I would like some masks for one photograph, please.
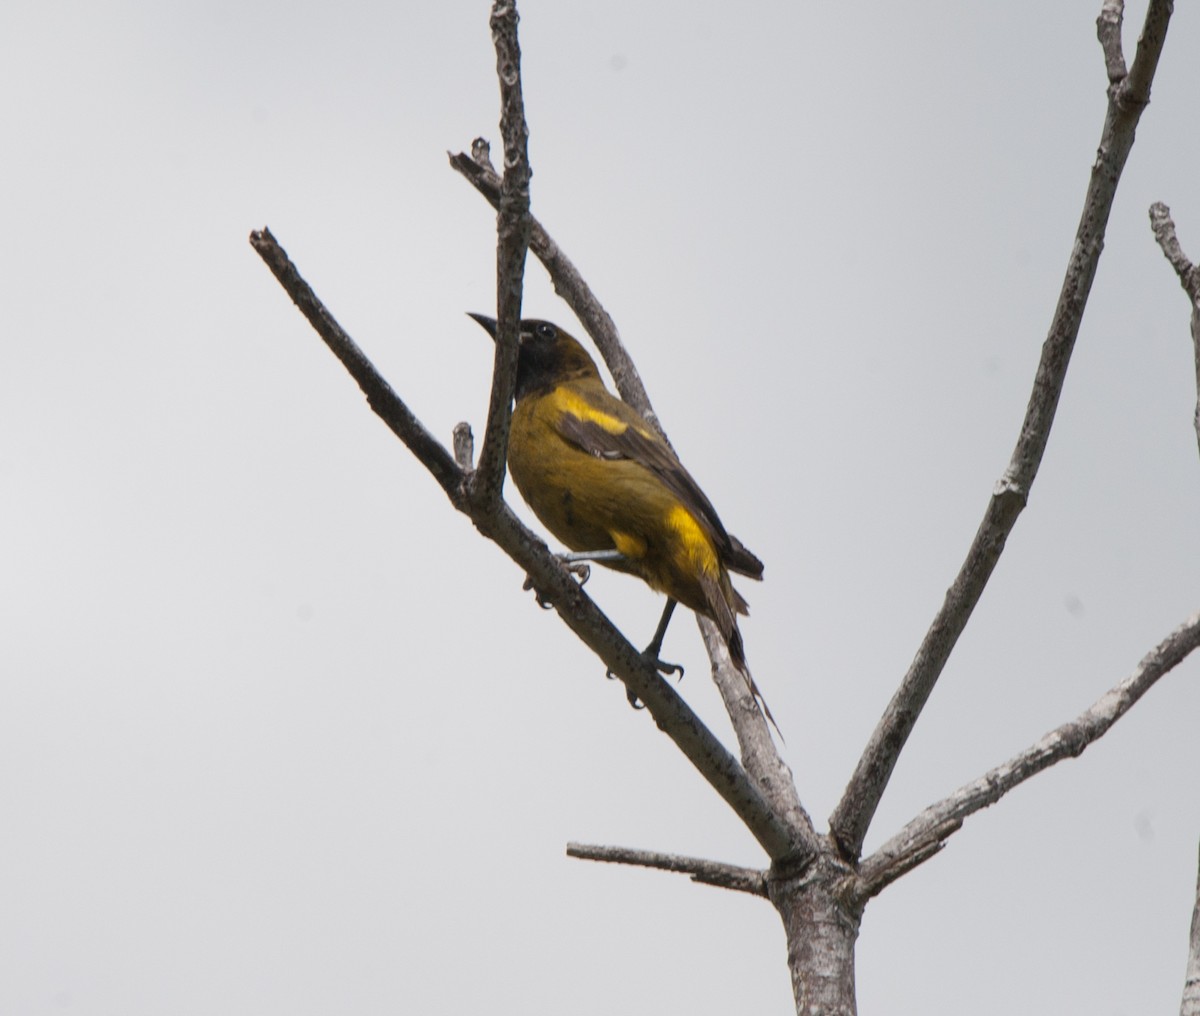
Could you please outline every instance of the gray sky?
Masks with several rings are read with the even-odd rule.
[[[6,137],[0,219],[6,322],[0,405],[4,633],[0,651],[0,1013],[238,1014],[789,1012],[782,931],[769,905],[669,876],[566,860],[567,840],[622,844],[759,864],[763,855],[727,809],[551,614],[537,610],[516,567],[478,536],[379,421],[246,244],[247,232],[268,223],[329,306],[429,426],[445,439],[460,418],[483,428],[491,345],[463,312],[493,307],[493,215],[446,164],[445,151],[496,133],[497,93],[485,4],[7,3],[0,17],[0,111]],[[1105,75],[1093,24],[1100,3],[824,4],[604,3],[521,3],[535,209],[614,314],[675,444],[732,529],[768,564],[743,630],[755,675],[783,728],[806,805],[822,821],[948,586],[1013,445],[1075,227],[1104,112]],[[1186,301],[1146,225],[1151,200],[1171,204],[1186,251],[1200,259],[1200,19],[1181,3],[1127,172],[1046,460],[1026,513],[899,767],[867,844],[878,844],[918,810],[1084,709],[1200,603],[1200,475]],[[1104,741],[969,822],[944,853],[870,905],[859,944],[858,986],[864,1014],[1173,1012],[1181,989],[1200,826],[1195,750],[1200,664],[1193,659],[1163,681]],[[661,602],[630,578],[595,574],[589,590],[636,643],[649,638]],[[728,737],[694,624],[682,615],[665,651],[688,666],[681,693]],[[531,263],[527,313],[574,323]],[[1143,7],[1126,18],[1130,56]]]

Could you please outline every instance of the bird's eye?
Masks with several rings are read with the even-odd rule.
[[[545,339],[553,339],[556,334],[556,330],[554,326],[545,322],[536,325],[535,332],[538,337]]]

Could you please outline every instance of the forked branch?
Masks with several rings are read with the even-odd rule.
[[[1120,24],[1121,4],[1106,0],[1098,28],[1110,80],[1108,109],[1079,224],[1061,292],[1042,351],[1024,421],[1010,463],[996,485],[962,566],[900,685],[881,718],[830,820],[832,832],[847,859],[858,859],[864,839],[897,760],[956,643],[979,600],[1028,497],[1046,447],[1070,359],[1103,246],[1104,237],[1118,182],[1133,142],[1138,120],[1147,103],[1172,8],[1170,0],[1151,0],[1133,64],[1127,76],[1112,78],[1124,65],[1119,35],[1111,26]]]
[[[860,873],[867,896],[874,895],[897,876],[934,853],[968,816],[994,803],[1017,786],[1062,759],[1077,756],[1105,733],[1161,678],[1200,646],[1200,609],[1144,657],[1130,675],[1106,693],[1078,717],[1059,726],[1024,751],[926,809],[861,864]]]
[[[580,859],[645,867],[688,874],[693,881],[767,898],[767,873],[761,870],[736,866],[708,860],[658,852],[618,847],[568,843],[567,856]]]

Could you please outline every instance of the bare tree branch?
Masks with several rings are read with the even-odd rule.
[[[1078,718],[1058,726],[1029,748],[925,810],[860,865],[860,873],[867,895],[874,895],[897,876],[884,877],[919,854],[921,861],[932,855],[968,816],[997,802],[1004,795],[1039,772],[1067,757],[1076,757],[1106,732],[1162,677],[1200,646],[1200,613],[1199,609],[1144,657],[1129,676],[1106,693]]]
[[[1117,185],[1133,142],[1137,123],[1146,103],[1171,12],[1171,0],[1151,0],[1131,73],[1109,86],[1108,110],[1064,282],[1042,353],[1022,428],[1009,465],[997,483],[967,555],[909,669],[880,720],[830,820],[831,830],[847,858],[856,859],[897,759],[1001,555],[1007,539],[1025,505],[1044,453],[1071,355],[1100,256]],[[1106,50],[1106,65],[1112,73],[1114,38],[1102,14],[1099,33]]]
[[[914,839],[909,850],[900,854],[883,856],[878,852],[860,870],[860,877],[854,886],[855,897],[862,905],[889,885],[934,856],[943,849],[949,836],[961,827],[962,819],[950,819],[941,823],[934,823],[920,838]]]
[[[1097,19],[1097,33],[1104,54],[1108,76],[1110,83],[1118,83],[1126,77],[1127,73],[1123,52],[1121,33],[1122,33],[1124,6],[1123,0],[1104,0],[1101,12]]]
[[[1114,85],[1117,105],[1121,107],[1126,116],[1132,116],[1134,129],[1142,109],[1149,103],[1152,83],[1165,42],[1170,20],[1174,9],[1174,0],[1150,0],[1136,49],[1134,61],[1127,77]]]
[[[713,679],[721,695],[735,731],[744,767],[777,814],[786,821],[795,841],[804,844],[807,854],[814,855],[821,850],[821,844],[810,817],[801,802],[793,775],[774,744],[765,718],[748,686],[745,678],[733,664],[726,644],[715,623],[697,614],[697,622],[712,664]],[[806,863],[802,855],[791,859],[795,863]]]
[[[1200,446],[1200,269],[1186,257],[1177,238],[1175,224],[1171,218],[1169,208],[1161,202],[1155,202],[1150,209],[1150,219],[1155,237],[1164,254],[1176,272],[1192,306],[1191,321],[1191,333],[1193,344],[1197,393],[1197,402],[1194,414],[1194,428]]]
[[[765,871],[685,856],[627,848],[569,843],[567,847],[567,855],[579,859],[646,867],[688,874],[693,881],[767,898],[767,875]]]
[[[448,451],[425,428],[377,371],[362,351],[340,326],[302,277],[269,229],[250,233],[251,244],[310,323],[359,385],[373,410],[429,470],[455,504],[459,505],[464,494],[462,485],[465,475]]]
[[[1196,896],[1190,928],[1188,959],[1183,993],[1180,1010],[1180,1016],[1200,1016],[1200,873],[1198,873]]]
[[[1194,305],[1200,304],[1200,270],[1187,258],[1182,249],[1177,236],[1176,227],[1171,217],[1169,207],[1159,201],[1150,206],[1149,214],[1154,235],[1165,256],[1178,275],[1181,285]]]
[[[486,426],[477,469],[470,479],[471,495],[488,504],[500,503],[504,480],[506,455],[516,377],[519,324],[521,317],[524,269],[530,230],[530,172],[527,148],[528,130],[524,114],[520,74],[520,52],[517,34],[518,16],[514,0],[494,0],[491,23],[501,95],[501,128],[505,157],[505,172],[500,184],[497,229],[497,324],[492,385]]]

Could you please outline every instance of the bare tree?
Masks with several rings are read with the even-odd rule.
[[[740,759],[729,752],[656,670],[602,614],[562,561],[517,519],[503,499],[506,448],[512,403],[526,250],[531,249],[596,343],[624,400],[662,430],[644,387],[613,323],[574,267],[530,211],[527,130],[522,103],[516,7],[512,0],[496,0],[491,17],[502,103],[503,174],[494,171],[485,141],[449,161],[498,211],[497,280],[497,339],[486,427],[477,464],[469,426],[459,424],[450,451],[425,429],[306,284],[268,229],[251,234],[251,242],[307,318],[365,392],[370,406],[428,469],[455,506],[518,564],[537,593],[648,709],[655,722],[738,815],[770,860],[759,870],[641,849],[569,844],[570,856],[687,873],[693,880],[767,898],[782,918],[797,1013],[848,1014],[855,1012],[854,949],[864,907],[881,890],[940,851],[965,819],[1063,758],[1077,756],[1112,727],[1154,683],[1200,645],[1200,610],[1185,619],[1091,707],[917,815],[872,854],[862,857],[863,842],[901,752],[1000,558],[1038,473],[1103,245],[1113,200],[1162,51],[1173,6],[1169,0],[1151,0],[1134,59],[1127,68],[1121,41],[1123,3],[1104,0],[1097,25],[1108,82],[1107,110],[1075,240],[1012,457],[988,498],[982,521],[947,595],[864,750],[824,833],[817,829],[802,803],[800,792],[714,625],[699,619],[716,682],[737,737]],[[1192,299],[1200,387],[1200,273],[1183,257],[1165,208],[1152,211],[1156,234]],[[1182,1012],[1200,1013],[1200,916],[1193,922],[1191,958]]]

